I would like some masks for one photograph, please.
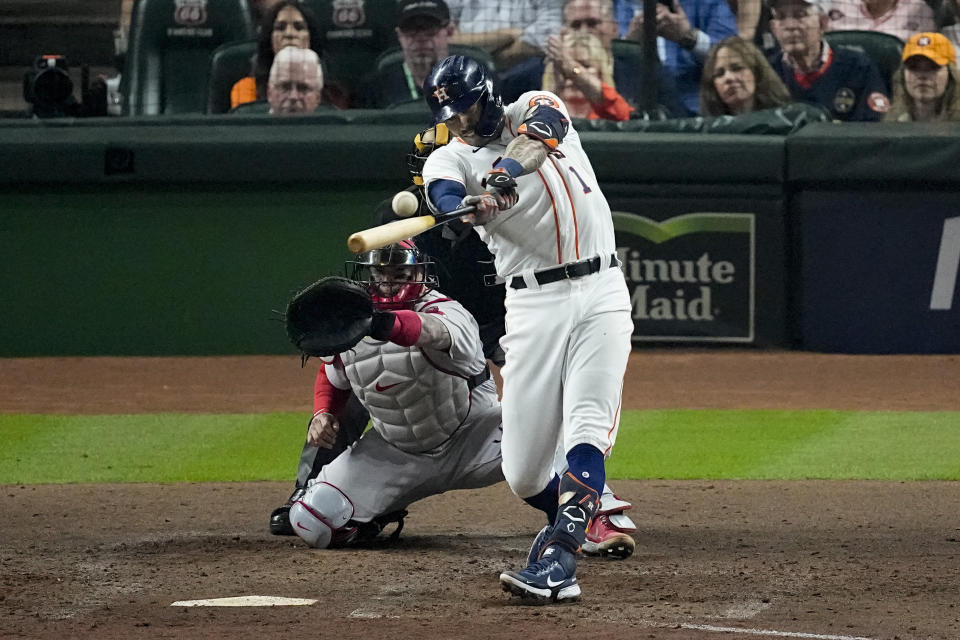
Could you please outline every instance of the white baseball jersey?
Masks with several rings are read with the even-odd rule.
[[[501,406],[503,415],[502,470],[514,493],[525,499],[542,491],[554,474],[554,457],[558,449],[565,453],[580,444],[589,444],[608,455],[616,439],[622,381],[631,347],[632,321],[630,299],[621,270],[610,266],[616,247],[611,212],[573,127],[536,172],[517,178],[519,202],[477,230],[494,255],[498,275],[507,279],[505,334],[500,343],[506,355]],[[529,92],[505,108],[505,124],[501,137],[478,150],[458,139],[431,153],[422,172],[428,188],[436,180],[452,180],[464,185],[468,195],[482,194],[481,181],[501,156],[523,122],[536,107],[544,104],[569,115],[559,98],[548,91]],[[599,256],[601,270],[589,275],[540,285],[534,272]],[[512,276],[523,276],[525,288],[512,288]]]
[[[517,204],[476,230],[494,255],[498,275],[506,277],[600,255],[609,256],[617,251],[610,209],[599,187],[592,167],[581,146],[577,132],[571,127],[556,151],[552,152],[538,171],[517,178],[519,199]],[[507,144],[518,136],[517,129],[533,109],[542,104],[556,108],[569,118],[566,108],[555,94],[543,90],[526,93],[505,108],[506,122],[500,138],[478,149],[457,138],[449,144],[436,150],[428,157],[423,172],[426,185],[438,179],[454,180],[464,185],[469,196],[484,193],[481,183],[487,173],[503,155]]]

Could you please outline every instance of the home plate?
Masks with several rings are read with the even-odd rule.
[[[170,606],[196,607],[251,607],[274,606],[295,606],[312,605],[318,601],[314,599],[308,599],[253,595],[251,596],[243,596],[196,600],[186,600],[173,602]]]

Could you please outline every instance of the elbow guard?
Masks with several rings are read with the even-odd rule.
[[[569,129],[569,120],[558,110],[541,104],[533,112],[518,128],[517,132],[531,137],[541,141],[553,152],[561,142]]]

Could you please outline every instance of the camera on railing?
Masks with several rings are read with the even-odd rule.
[[[73,95],[74,86],[70,74],[66,58],[60,55],[40,55],[35,59],[33,68],[25,73],[23,83],[23,97],[32,107],[32,115],[43,118],[49,117],[80,116],[81,106]]]
[[[81,88],[83,101],[79,102],[74,95],[74,86],[66,58],[61,55],[45,54],[37,57],[32,68],[25,73],[23,81],[23,97],[29,105],[28,115],[41,118],[95,116],[106,115],[106,90],[103,78],[98,78],[92,85],[87,78],[87,68],[83,66],[83,80]]]

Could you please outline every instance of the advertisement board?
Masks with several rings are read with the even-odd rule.
[[[613,215],[619,255],[633,303],[634,341],[753,343],[755,337],[756,226],[754,214],[731,212],[694,212],[672,217],[660,222],[628,212],[615,211]]]
[[[795,200],[800,248],[801,295],[799,299],[803,349],[860,353],[960,353],[960,298],[957,283],[960,260],[960,193],[930,190],[923,192],[896,192],[847,193],[840,191],[809,191],[798,194]]]

